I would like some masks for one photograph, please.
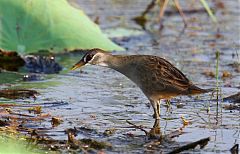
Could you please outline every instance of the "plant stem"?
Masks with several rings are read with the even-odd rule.
[[[217,112],[216,110],[217,115],[216,114],[217,117],[216,118],[217,120],[218,118],[217,119],[218,116],[218,112],[219,100],[219,65],[220,53],[217,49],[216,54],[216,84],[217,98],[216,97],[217,103],[217,109],[216,107]]]
[[[206,1],[207,0],[200,0],[200,1],[206,10],[208,14],[215,23],[217,23],[217,19],[213,13],[212,12],[209,6]]]

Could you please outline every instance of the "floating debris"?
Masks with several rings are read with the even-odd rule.
[[[78,149],[79,149],[84,152],[91,151],[92,151],[92,149],[100,150],[101,149],[112,148],[112,145],[110,143],[97,141],[93,139],[88,139],[86,138],[78,140],[74,138],[77,136],[78,130],[74,127],[75,128],[71,128],[64,131],[66,132],[68,136],[68,140],[67,140],[66,144],[68,144],[69,148],[77,150]]]
[[[103,134],[103,135],[108,136],[109,136],[113,135],[116,131],[116,129],[114,128],[108,128],[110,129],[106,129]]]
[[[174,154],[179,153],[183,151],[190,150],[188,149],[193,149],[197,146],[199,145],[201,149],[205,147],[208,143],[210,141],[210,137],[209,137],[202,139],[195,142],[193,142],[178,148],[168,153],[169,154]]]
[[[240,110],[240,103],[239,105],[235,104],[230,104],[228,105],[224,105],[223,109],[224,108],[226,110]]]
[[[0,97],[2,97],[12,99],[29,98],[31,97],[36,98],[36,95],[39,94],[38,92],[34,90],[18,89],[3,89],[5,90],[0,90]]]
[[[177,108],[183,108],[184,106],[185,105],[181,102],[177,102],[176,105]]]
[[[68,137],[67,144],[71,147],[69,148],[76,149],[80,148],[80,145],[79,147],[80,143],[79,141],[75,139],[76,134],[76,130],[72,129],[68,129],[67,132]]]
[[[240,105],[240,92],[236,93],[238,94],[234,94],[230,96],[223,98],[224,103],[226,100],[226,102],[235,103],[239,103]]]
[[[33,113],[32,112],[35,114],[41,114],[42,108],[41,106],[36,106],[34,107],[28,108],[29,113]]]
[[[53,127],[55,127],[61,124],[63,121],[61,118],[57,117],[52,117],[52,118],[51,122]]]
[[[212,71],[207,71],[207,70],[202,73],[202,74],[208,77],[214,78],[215,77],[215,73]]]
[[[34,73],[40,73],[51,74],[58,73],[62,70],[62,66],[61,66],[55,61],[55,57],[54,56],[50,56],[34,55],[29,55],[24,57],[25,63],[26,63],[25,66],[29,72]]]
[[[0,68],[10,71],[18,71],[19,68],[23,66],[24,66],[25,63],[23,59],[19,56],[17,52],[9,51],[4,51],[0,49]]]
[[[223,71],[222,74],[222,78],[228,78],[232,76],[232,74],[231,73],[227,71]]]
[[[182,116],[181,115],[182,122],[184,126],[185,126],[189,125],[189,121],[187,120]]]
[[[112,145],[110,143],[97,141],[92,139],[82,139],[80,140],[82,144],[85,144],[84,148],[85,147],[87,147],[99,150],[101,149],[112,148]]]

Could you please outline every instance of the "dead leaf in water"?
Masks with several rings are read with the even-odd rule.
[[[76,133],[74,129],[68,129],[67,132],[68,137],[67,144],[69,144],[71,148],[76,149],[78,149],[80,144],[80,142],[79,141],[75,139]]]
[[[38,92],[34,90],[20,89],[2,89],[4,90],[0,90],[0,97],[2,97],[12,99],[27,98],[33,97],[33,98],[37,97],[35,95],[39,94]]]
[[[145,16],[138,16],[132,19],[133,20],[137,23],[137,24],[141,26],[143,30],[144,29],[145,31],[146,28],[145,27],[147,20]]]
[[[61,117],[52,117],[52,118],[51,122],[53,127],[55,127],[61,124],[63,121],[63,120],[59,118]]]
[[[182,115],[181,117],[182,121],[184,126],[185,126],[189,125],[189,121],[187,121]]]
[[[232,76],[232,74],[231,73],[227,71],[223,71],[222,74],[222,78],[228,78]]]
[[[12,112],[11,108],[5,108],[5,111],[9,113],[13,113]]]
[[[222,34],[218,33],[216,35],[215,33],[215,38],[220,39],[224,38],[224,36]]]
[[[176,105],[177,108],[183,108],[184,106],[185,105],[181,102],[178,102]]]
[[[95,114],[91,114],[90,117],[90,118],[95,119],[96,119],[96,115]]]
[[[223,108],[226,110],[240,110],[240,105],[234,104],[228,104],[230,105],[225,105]]]
[[[114,128],[108,128],[110,129],[106,129],[103,134],[103,135],[108,136],[113,135],[116,131],[116,129]]]
[[[216,47],[216,43],[215,42],[211,42],[210,44],[209,42],[209,46],[213,48]]]
[[[33,113],[32,112],[36,114],[40,114],[42,110],[42,107],[40,106],[36,106],[34,107],[28,108],[29,113]]]
[[[202,74],[208,77],[214,78],[215,77],[215,73],[211,71],[204,71]]]
[[[81,143],[88,145],[86,146],[94,149],[102,149],[111,148],[112,146],[110,143],[97,141],[92,139],[81,139],[80,142],[83,142]]]
[[[225,4],[223,2],[219,1],[215,1],[215,4],[217,8],[221,9],[225,9]]]

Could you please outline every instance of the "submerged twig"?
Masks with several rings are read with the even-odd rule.
[[[147,7],[141,15],[142,16],[144,16],[155,6],[156,0],[152,0],[148,5]]]
[[[184,23],[184,26],[187,27],[187,21],[182,9],[179,3],[179,0],[174,0],[174,3],[182,18]]]
[[[145,30],[145,25],[147,21],[146,16],[147,13],[151,11],[149,10],[153,10],[151,9],[155,6],[156,0],[152,0],[151,2],[147,7],[142,13],[141,15],[134,18],[132,19],[138,24]]]
[[[239,150],[239,144],[235,144],[230,150],[231,154],[238,154]]]
[[[171,139],[172,138],[178,137],[183,134],[183,133],[182,129],[177,129],[179,130],[176,130],[172,132],[171,132],[167,135],[166,136],[166,137]]]
[[[200,149],[201,148],[205,147],[208,143],[209,140],[210,142],[210,137],[209,137],[202,139],[195,142],[193,142],[178,148],[168,153],[168,154],[172,154],[179,153],[186,150],[193,149],[198,145],[200,145]]]
[[[139,129],[145,133],[147,135],[148,135],[148,131],[142,128],[142,126],[139,126],[127,120],[126,121],[127,123],[133,126],[135,127],[133,128]]]

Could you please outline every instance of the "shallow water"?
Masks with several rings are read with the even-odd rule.
[[[91,131],[79,131],[77,138],[92,138],[99,140],[110,142],[114,147],[107,152],[134,153],[153,152],[169,152],[175,147],[207,137],[211,137],[210,141],[203,149],[197,148],[191,151],[186,151],[186,153],[230,153],[230,148],[240,141],[240,113],[236,110],[226,110],[222,107],[228,102],[221,102],[217,108],[217,101],[209,101],[213,97],[209,94],[205,94],[198,97],[191,97],[183,96],[172,100],[172,104],[170,109],[166,108],[163,102],[161,108],[161,120],[160,124],[162,134],[168,134],[173,131],[178,130],[182,128],[184,133],[178,137],[175,137],[172,142],[165,142],[150,148],[145,145],[152,141],[146,138],[144,132],[131,127],[125,120],[129,120],[137,125],[143,125],[146,130],[152,129],[154,122],[152,115],[153,111],[150,107],[147,99],[140,90],[132,82],[122,75],[111,69],[94,66],[85,66],[81,71],[68,71],[71,66],[81,58],[82,54],[66,54],[57,56],[57,60],[64,66],[64,70],[60,74],[54,75],[46,75],[44,81],[30,82],[22,82],[18,76],[13,81],[12,87],[22,87],[35,89],[42,94],[37,99],[35,103],[43,103],[49,102],[53,105],[43,105],[43,113],[49,113],[53,116],[58,116],[62,118],[64,122],[58,126],[53,128],[51,124],[50,119],[42,122],[34,122],[29,125],[33,128],[42,128],[49,136],[60,140],[67,139],[67,135],[64,133],[64,129],[76,127],[79,128],[83,127],[90,128]],[[203,88],[209,88],[216,87],[216,79],[206,76],[202,74],[205,70],[215,72],[216,68],[216,51],[220,50],[220,76],[225,69],[232,74],[232,77],[224,79],[220,78],[221,98],[239,92],[240,82],[239,72],[229,65],[235,62],[239,62],[240,37],[239,6],[235,0],[223,1],[226,9],[221,9],[217,8],[216,15],[220,23],[215,25],[211,20],[206,13],[200,12],[186,15],[189,22],[189,27],[185,29],[182,35],[183,25],[181,17],[176,13],[170,16],[164,16],[164,28],[160,33],[158,30],[158,25],[152,20],[148,26],[152,28],[151,31],[146,32],[141,30],[139,26],[130,19],[140,14],[148,3],[147,1],[132,1],[124,2],[116,0],[93,1],[79,1],[80,6],[94,20],[96,16],[100,16],[100,25],[103,30],[107,30],[122,27],[129,29],[136,29],[142,32],[142,34],[135,36],[123,38],[112,38],[118,43],[129,50],[125,52],[114,52],[114,54],[146,54],[157,55],[165,58],[170,61],[186,74],[194,83]],[[116,132],[110,136],[106,136],[102,135],[105,129],[115,128]],[[183,127],[181,116],[190,121],[189,125]],[[4,88],[9,87],[8,82],[1,81],[0,88]],[[187,10],[189,4],[186,0],[182,6]],[[183,103],[183,108],[177,108],[177,103]],[[66,102],[56,106],[53,102]],[[151,14],[156,17],[156,10],[149,14]],[[210,6],[215,7],[215,3],[211,2]],[[1,99],[2,103],[10,100]],[[201,5],[197,4],[196,7],[201,9]],[[223,37],[215,37],[218,33]],[[210,112],[206,111],[210,106]],[[17,100],[20,104],[22,100]]]

